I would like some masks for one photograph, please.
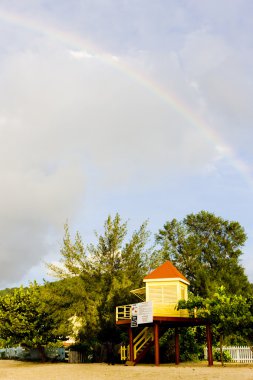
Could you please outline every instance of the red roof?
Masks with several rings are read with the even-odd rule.
[[[189,282],[178,270],[170,261],[166,261],[166,262],[157,268],[149,274],[143,278],[145,279],[143,280],[156,279],[172,279],[178,278],[187,282],[188,284]]]

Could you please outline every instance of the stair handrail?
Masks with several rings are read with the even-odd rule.
[[[149,342],[154,340],[153,329],[149,327],[145,327],[135,338],[133,342],[135,343],[134,346],[134,361],[137,357],[138,352],[142,349],[145,344]]]
[[[133,343],[137,342],[142,336],[143,335],[144,335],[149,328],[150,327],[144,327],[139,333],[133,340]]]
[[[154,340],[154,338],[153,329],[150,327],[146,327],[141,330],[141,331],[134,339],[133,341],[134,345],[134,361],[137,357],[138,352],[142,349],[145,344],[149,342]],[[122,344],[120,352],[121,356],[121,360],[124,360],[129,359],[130,349],[129,345],[127,346],[123,346]]]

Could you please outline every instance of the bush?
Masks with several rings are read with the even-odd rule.
[[[223,362],[231,362],[232,359],[230,354],[228,350],[225,350],[222,352]],[[220,351],[219,350],[215,350],[214,354],[213,357],[214,355],[214,360],[217,361],[221,361],[220,355]]]
[[[180,334],[180,362],[193,361],[198,361],[203,359],[203,346],[205,331],[200,327],[193,327],[189,328],[180,328],[179,332]],[[175,362],[175,333],[174,329],[168,329],[162,336],[160,339],[160,359],[162,363],[166,363]]]

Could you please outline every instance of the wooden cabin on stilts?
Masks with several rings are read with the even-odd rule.
[[[143,279],[145,286],[142,288],[130,291],[143,301],[135,304],[120,306],[116,307],[116,325],[128,327],[129,345],[121,347],[121,359],[125,361],[126,365],[134,365],[141,361],[149,350],[154,346],[155,361],[155,365],[159,366],[160,362],[160,354],[159,339],[161,330],[173,328],[175,333],[175,363],[179,364],[180,351],[179,342],[179,327],[206,326],[206,335],[208,358],[208,362],[209,366],[213,365],[211,327],[207,321],[201,318],[194,317],[190,317],[187,310],[177,310],[177,305],[179,300],[187,300],[189,281],[177,269],[169,260],[149,274]]]

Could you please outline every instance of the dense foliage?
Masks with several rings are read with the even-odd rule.
[[[230,295],[222,285],[212,296],[211,298],[204,298],[197,296],[191,296],[188,301],[179,301],[179,308],[186,308],[193,314],[206,319],[211,323],[213,331],[214,340],[220,340],[220,356],[222,363],[223,361],[222,347],[225,339],[226,343],[229,343],[231,336],[234,340],[236,336],[240,339],[244,338],[245,341],[251,341],[253,330],[252,297],[250,296],[243,297],[242,295]]]
[[[244,270],[239,261],[242,254],[241,250],[246,240],[246,235],[244,230],[238,222],[228,221],[216,216],[213,214],[202,210],[200,213],[187,215],[182,221],[173,220],[166,223],[156,236],[156,240],[159,247],[153,255],[153,265],[156,266],[167,260],[172,261],[176,266],[186,277],[190,283],[190,290],[196,295],[207,297],[211,296],[219,286],[225,286],[228,292],[232,294],[243,294],[252,293],[252,289],[244,272]]]
[[[35,283],[26,288],[22,287],[15,289],[13,293],[8,293],[4,296],[0,297],[0,335],[1,339],[7,345],[21,344],[28,347],[41,347],[51,342],[61,338],[53,332],[55,326],[55,322],[50,314],[47,310],[46,306],[42,300],[41,293],[41,288]]]

